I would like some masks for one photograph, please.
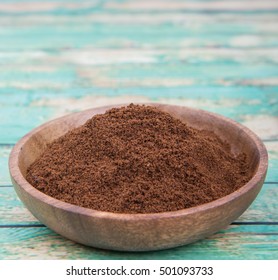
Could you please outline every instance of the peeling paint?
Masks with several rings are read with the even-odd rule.
[[[253,131],[262,138],[265,139],[269,139],[273,138],[274,139],[278,139],[278,118],[277,116],[263,115],[245,115],[240,119],[242,119],[242,123]]]

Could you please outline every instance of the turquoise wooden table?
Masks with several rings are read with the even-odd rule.
[[[66,1],[58,0],[38,1],[32,0],[26,1],[0,1],[0,168],[0,259],[278,259],[278,60],[278,0],[213,1],[197,0],[182,1],[152,0]],[[27,132],[45,121],[72,112],[108,104],[153,101],[197,107],[225,115],[249,127],[262,138],[269,152],[269,170],[263,189],[251,207],[229,227],[209,238],[187,246],[158,252],[140,253],[113,252],[86,247],[67,240],[47,228],[33,217],[18,199],[11,185],[8,169],[8,158],[13,145]]]

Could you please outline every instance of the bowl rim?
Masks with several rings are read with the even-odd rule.
[[[78,112],[68,114],[64,116],[53,119],[42,124],[33,129],[22,137],[15,145],[12,150],[9,157],[9,168],[10,174],[13,184],[21,188],[30,195],[41,202],[48,204],[53,207],[61,209],[75,214],[99,218],[126,220],[145,220],[159,218],[168,218],[177,217],[204,212],[213,208],[217,208],[238,198],[252,189],[260,182],[264,180],[268,166],[268,154],[265,146],[259,137],[247,127],[231,119],[216,113],[213,113],[205,110],[183,106],[159,103],[141,103],[137,102],[133,104],[152,106],[166,106],[174,108],[181,108],[209,115],[222,121],[227,122],[233,126],[237,126],[250,137],[255,144],[259,152],[259,162],[257,170],[249,181],[244,185],[235,191],[225,196],[207,203],[192,207],[173,211],[153,213],[122,213],[101,211],[83,207],[59,200],[44,193],[38,190],[27,181],[23,175],[19,167],[19,156],[22,148],[27,141],[35,134],[56,122],[66,120],[74,115],[77,116],[89,112],[95,113],[98,111],[106,111],[107,109],[124,106],[128,106],[130,103],[117,104],[106,106],[95,107]]]

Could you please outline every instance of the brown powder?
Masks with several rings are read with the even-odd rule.
[[[27,172],[27,180],[39,190],[52,197],[72,204],[103,211],[126,213],[151,213],[177,210],[199,205],[215,200],[231,193],[245,184],[251,176],[244,154],[235,157],[231,154],[229,145],[223,142],[213,133],[206,131],[200,131],[192,128],[168,114],[150,106],[136,105],[131,104],[127,107],[111,109],[104,114],[95,116],[89,120],[82,126],[69,132],[49,145],[43,154],[30,167]]]

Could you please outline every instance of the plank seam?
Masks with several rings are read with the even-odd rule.
[[[278,222],[266,222],[260,221],[258,222],[234,222],[230,224],[232,225],[278,225]]]
[[[40,227],[46,227],[45,225],[41,224],[31,224],[29,225],[25,224],[19,225],[21,224],[17,224],[11,225],[13,224],[9,224],[5,225],[0,225],[0,228],[25,228]]]

